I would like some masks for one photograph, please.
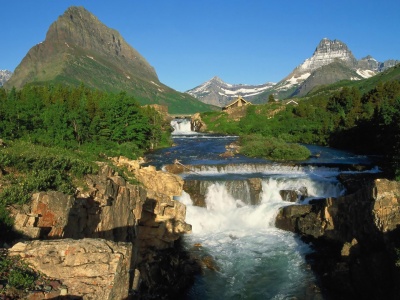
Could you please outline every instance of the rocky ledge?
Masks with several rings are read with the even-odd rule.
[[[11,255],[20,255],[42,273],[50,277],[59,279],[68,291],[68,295],[72,295],[81,299],[127,299],[131,294],[140,299],[167,299],[175,296],[191,284],[194,274],[200,271],[198,264],[181,249],[178,242],[182,234],[191,232],[191,226],[185,222],[186,206],[172,198],[182,194],[183,181],[180,177],[166,172],[157,171],[152,167],[141,168],[139,162],[120,157],[112,162],[118,166],[123,166],[136,176],[137,184],[130,183],[107,164],[102,165],[98,174],[86,177],[86,185],[73,196],[53,191],[33,194],[30,205],[13,211],[15,219],[15,229],[23,235],[23,240],[8,250]]]
[[[341,197],[315,200],[306,205],[292,205],[281,208],[276,219],[276,227],[294,232],[300,235],[304,241],[310,243],[315,251],[306,257],[316,274],[327,299],[400,299],[400,293],[400,239],[400,182],[395,182],[384,179],[374,179],[369,177],[355,178],[348,176],[342,179],[350,194]]]

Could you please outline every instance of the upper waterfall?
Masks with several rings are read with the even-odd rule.
[[[170,124],[171,124],[172,128],[174,129],[172,133],[173,135],[186,134],[193,134],[194,132],[192,129],[191,120],[186,118],[175,118],[177,119],[173,119]]]

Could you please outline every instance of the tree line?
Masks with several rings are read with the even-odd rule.
[[[141,153],[146,150],[157,147],[168,142],[169,130],[169,124],[165,123],[161,115],[151,107],[141,107],[135,99],[124,92],[113,94],[89,89],[82,84],[78,87],[74,87],[59,85],[40,86],[36,85],[27,85],[18,91],[14,88],[8,91],[0,87],[0,138],[7,139],[22,139],[37,144],[48,146],[57,146],[69,149],[75,149],[87,147],[113,154],[122,154],[132,157]]]

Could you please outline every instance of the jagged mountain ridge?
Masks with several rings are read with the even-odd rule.
[[[369,55],[359,60],[356,59],[346,44],[338,40],[332,40],[325,38],[320,41],[311,57],[307,59],[293,70],[290,74],[276,84],[272,84],[263,90],[259,89],[262,92],[247,95],[241,94],[245,99],[257,104],[266,103],[270,94],[273,94],[275,98],[280,100],[296,96],[303,96],[316,87],[316,86],[330,84],[342,80],[358,80],[371,77],[399,63],[400,61],[396,60],[387,60],[383,62],[379,62]],[[226,103],[221,100],[225,96],[219,87],[217,80],[211,80],[187,92],[201,101],[208,103]],[[225,82],[223,86],[233,86]]]
[[[185,92],[191,95],[203,102],[208,104],[215,105],[221,107],[225,106],[229,103],[235,98],[239,96],[246,98],[246,100],[250,100],[256,96],[269,89],[275,85],[275,83],[269,82],[259,85],[237,84],[230,84],[225,82],[221,79],[216,76],[204,83],[194,88]]]
[[[395,65],[400,62],[396,60],[388,60],[384,62],[379,62],[369,55],[359,60],[356,59],[346,44],[338,40],[331,40],[324,38],[319,43],[311,57],[307,59],[293,70],[289,75],[279,82],[276,85],[270,92],[275,94],[278,99],[296,96],[303,96],[316,87],[320,85],[325,85],[334,83],[341,80],[359,80],[371,77]],[[255,103],[262,103],[266,101],[268,95],[262,94],[255,101]]]
[[[72,6],[65,11],[49,28],[44,41],[31,48],[16,69],[13,75],[5,85],[6,89],[14,86],[18,89],[27,83],[46,83],[50,82],[74,85],[82,83],[92,88],[114,92],[124,91],[134,96],[141,104],[150,104],[155,103],[169,106],[170,113],[181,113],[210,110],[208,106],[187,94],[177,92],[160,82],[154,69],[139,52],[129,45],[117,31],[109,28],[98,20],[95,16],[84,8]]]
[[[12,73],[11,71],[7,70],[0,70],[0,87],[3,86],[6,81],[11,77]]]

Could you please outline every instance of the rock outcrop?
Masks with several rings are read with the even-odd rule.
[[[310,201],[308,205],[290,205],[281,209],[276,219],[276,226],[282,229],[292,231],[301,235],[305,241],[311,242],[317,251],[309,256],[312,267],[320,277],[323,286],[332,294],[341,299],[353,299],[357,298],[370,299],[398,299],[400,292],[397,284],[400,279],[400,271],[398,267],[400,240],[400,183],[384,179],[368,180],[364,178],[362,186],[351,194],[337,198],[330,198]],[[354,181],[349,180],[351,189],[355,190]]]
[[[261,203],[262,184],[260,178],[251,178],[244,180],[231,180],[223,182],[228,192],[233,198],[238,199],[242,199],[248,205],[257,205]],[[206,196],[208,188],[213,185],[218,183],[214,181],[196,180],[185,180],[184,187],[185,192],[189,194],[194,206],[207,207]]]
[[[191,118],[191,127],[192,131],[199,132],[206,132],[207,130],[207,126],[201,118],[201,117],[200,113],[195,113]]]
[[[18,243],[9,250],[9,255],[19,255],[34,268],[52,278],[62,278],[63,285],[67,286],[67,291],[62,295],[60,291],[58,295],[52,293],[53,297],[71,295],[82,297],[84,299],[127,299],[128,295],[129,277],[129,272],[131,264],[132,246],[130,243],[117,243],[100,239],[83,239],[79,240],[65,239],[59,240],[35,241],[24,243]]]
[[[174,268],[179,268],[186,263],[195,265],[190,259],[176,249],[176,242],[180,236],[191,231],[191,226],[185,222],[186,208],[182,203],[173,200],[173,196],[180,196],[182,192],[183,180],[175,175],[160,171],[156,171],[154,167],[141,168],[139,163],[122,158],[114,159],[114,163],[125,167],[135,174],[140,184],[131,184],[107,165],[101,166],[99,174],[87,176],[86,181],[87,186],[79,190],[75,196],[70,196],[57,192],[41,192],[33,195],[30,209],[18,212],[15,219],[15,228],[28,238],[57,239],[57,242],[71,244],[71,238],[84,243],[77,246],[71,246],[77,249],[96,248],[91,246],[94,243],[103,243],[105,248],[110,242],[123,242],[125,246],[130,245],[130,250],[124,254],[130,258],[128,269],[136,269],[136,282],[142,281],[140,288],[150,293],[154,292],[161,288],[158,284],[169,285],[175,291],[173,284],[181,286],[183,282],[188,283],[192,277],[187,273],[177,272],[172,283],[161,276],[154,276],[148,273],[150,265],[154,263],[154,257],[158,257],[162,251],[172,251],[180,265],[169,264],[169,269],[164,267],[164,274],[175,273]],[[43,243],[35,242],[18,246],[39,253],[56,245]],[[38,270],[45,273],[53,261],[49,261],[49,265],[35,264]],[[73,295],[83,295],[87,291],[76,289]],[[93,264],[93,269],[102,267],[103,262],[99,261],[100,265]],[[59,278],[63,281],[67,280],[60,271]],[[89,299],[110,299],[101,296]],[[198,269],[194,268],[186,268],[187,272]],[[84,260],[84,257],[78,256],[74,259]],[[125,285],[125,290],[129,291],[129,285]],[[172,257],[164,257],[163,259],[175,259]],[[82,255],[89,251],[81,250]],[[86,238],[104,240],[88,240]]]

